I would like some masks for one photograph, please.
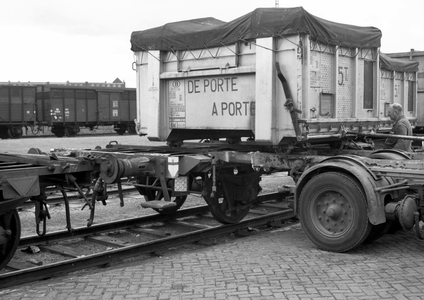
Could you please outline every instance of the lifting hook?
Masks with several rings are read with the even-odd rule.
[[[44,193],[44,195],[40,194],[35,201],[35,210],[36,228],[36,232],[38,236],[44,236],[46,233],[46,218],[50,219],[51,217],[46,203],[45,200],[47,198]],[[43,222],[43,229],[40,233],[40,222]]]

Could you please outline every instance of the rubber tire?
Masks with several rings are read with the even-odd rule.
[[[372,228],[367,215],[367,201],[357,180],[346,174],[335,172],[325,172],[317,175],[309,180],[304,187],[299,198],[299,217],[304,231],[311,241],[321,249],[334,252],[345,252],[354,248],[363,243],[370,233]],[[335,201],[335,197],[340,200],[336,202],[343,202],[343,206],[337,206],[345,210],[340,214],[351,218],[350,224],[345,224],[343,218],[336,220],[332,225],[330,220],[327,224],[328,216],[319,216],[319,212],[326,214],[327,208],[324,213],[322,205],[332,204],[329,200]],[[334,224],[341,224],[340,227],[345,227],[339,232],[334,232],[328,229],[331,225],[335,226]]]
[[[388,233],[394,222],[392,221],[385,221],[387,222],[376,225],[372,225],[372,228],[370,233],[363,243],[364,244],[369,244],[377,240],[387,233]]]

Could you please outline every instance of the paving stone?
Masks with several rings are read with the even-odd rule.
[[[246,300],[291,299],[296,300],[315,299],[420,299],[424,293],[424,255],[422,248],[424,244],[411,233],[402,231],[392,235],[387,235],[368,245],[363,245],[347,253],[330,253],[316,248],[303,233],[300,227],[293,227],[285,231],[263,232],[250,236],[191,250],[176,248],[169,250],[160,258],[135,259],[130,262],[101,269],[96,269],[66,276],[57,277],[41,282],[34,282],[0,291],[0,299],[74,299],[78,300],[87,299],[170,299],[174,300],[197,299],[222,299]]]

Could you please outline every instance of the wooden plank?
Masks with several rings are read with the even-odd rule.
[[[196,223],[181,221],[169,221],[169,223],[182,226],[198,229],[206,229],[215,227],[216,226],[211,226],[209,225]]]
[[[39,248],[43,251],[55,254],[59,254],[65,256],[73,258],[76,258],[83,255],[82,253],[76,251],[72,248],[67,246],[56,244],[54,245],[39,245]]]
[[[252,214],[265,215],[269,213],[268,211],[255,209],[250,209],[249,212],[250,213]]]
[[[7,268],[14,270],[19,270],[26,269],[34,267],[34,264],[28,262],[24,262],[15,260],[12,259],[7,265]]]
[[[127,230],[134,233],[143,234],[145,233],[150,234],[156,236],[163,237],[170,236],[171,234],[162,230],[149,228],[131,228]]]
[[[93,242],[104,245],[112,247],[123,247],[133,245],[133,244],[126,241],[121,240],[117,238],[105,235],[94,235],[92,236],[87,236],[86,239]]]

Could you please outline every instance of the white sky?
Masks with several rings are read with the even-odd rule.
[[[275,7],[276,0],[120,0],[14,0],[10,1],[2,0],[0,6],[0,82],[9,81],[33,82],[42,81],[58,82],[69,81],[111,82],[117,77],[126,82],[127,87],[135,87],[135,73],[132,69],[133,54],[130,48],[130,36],[133,31],[144,30],[171,22],[204,17],[212,17],[228,22],[260,7]],[[418,51],[424,51],[424,0],[385,1],[369,0],[337,1],[329,0],[317,0],[293,1],[279,0],[279,7],[294,7],[301,6],[311,14],[331,21],[361,26],[375,26],[383,32],[381,51],[385,53],[398,52],[408,52],[412,48]]]

